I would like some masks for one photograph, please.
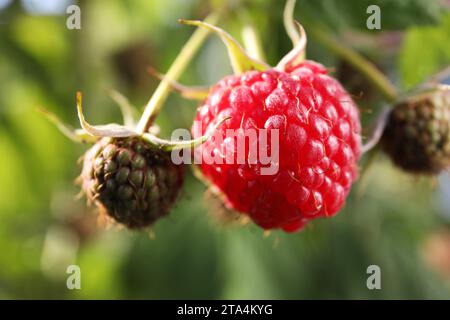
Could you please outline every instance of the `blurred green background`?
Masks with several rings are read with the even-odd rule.
[[[145,72],[148,65],[165,72],[194,28],[176,24],[178,18],[202,19],[212,10],[227,2],[228,8],[219,24],[239,39],[242,25],[251,21],[259,30],[269,63],[273,65],[292,47],[281,22],[284,1],[274,0],[170,0],[160,0],[18,1],[0,0],[0,299],[26,298],[101,299],[131,298],[140,299],[178,298],[269,299],[353,298],[358,299],[405,298],[450,299],[450,179],[444,175],[439,180],[405,175],[394,168],[382,155],[354,188],[344,210],[332,219],[314,221],[298,234],[272,232],[268,235],[253,225],[223,225],[203,195],[205,187],[188,172],[185,190],[170,216],[154,225],[154,235],[98,226],[95,212],[87,207],[84,199],[74,199],[79,190],[73,183],[81,168],[77,161],[87,147],[75,144],[65,137],[36,110],[37,106],[45,107],[76,128],[75,91],[83,91],[86,116],[93,123],[121,122],[120,112],[107,93],[116,88],[138,106],[143,106],[159,83]],[[296,15],[308,31],[319,23],[342,42],[364,54],[388,75],[401,89],[408,89],[450,64],[450,1],[406,0],[319,0],[297,2]],[[350,67],[310,36],[306,55],[332,69],[354,96],[361,109],[365,126],[368,130],[383,103],[373,88]],[[180,80],[187,84],[212,84],[231,71],[224,46],[216,37],[210,37]],[[189,128],[197,105],[172,93],[157,121],[166,137],[175,128]],[[67,30],[65,8],[73,2],[81,6],[82,30]],[[376,3],[381,7],[382,30],[369,31],[366,27],[366,7]],[[67,290],[66,267],[75,263],[81,267],[81,290]],[[381,267],[382,290],[367,290],[367,267],[373,264]]]

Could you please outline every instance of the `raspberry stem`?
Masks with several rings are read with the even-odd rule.
[[[396,88],[390,80],[369,61],[354,50],[342,44],[331,36],[329,33],[323,30],[316,25],[310,24],[311,27],[308,30],[319,42],[340,57],[349,63],[363,74],[372,83],[388,102],[393,102],[397,100],[398,96],[398,92]]]
[[[362,150],[361,150],[363,154],[370,151],[371,150],[376,146],[380,140],[386,126],[388,117],[390,112],[391,108],[387,106],[385,106],[378,117],[370,137],[362,147]]]
[[[142,134],[148,130],[166,99],[170,91],[171,87],[169,79],[173,80],[177,80],[188,64],[206,39],[210,31],[206,29],[198,28],[193,34],[186,44],[183,47],[181,51],[167,72],[166,77],[161,82],[148,102],[140,119],[137,125],[136,131]],[[219,10],[209,15],[205,20],[211,23],[217,23],[223,10]]]

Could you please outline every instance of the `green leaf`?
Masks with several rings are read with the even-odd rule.
[[[398,62],[402,83],[405,88],[410,88],[424,80],[431,75],[450,64],[450,14],[447,14],[440,25],[431,27],[415,27],[408,30],[405,36],[402,48],[400,53]]]
[[[441,14],[445,10],[443,5],[440,1],[418,0],[369,0],[347,1],[330,0],[308,1],[300,1],[296,7],[296,16],[303,13],[310,18],[319,17],[322,22],[334,28],[349,28],[358,29],[362,31],[373,31],[367,29],[366,22],[370,14],[365,13],[369,5],[379,5],[381,12],[381,31],[394,30],[402,30],[414,26],[434,24],[439,21]]]

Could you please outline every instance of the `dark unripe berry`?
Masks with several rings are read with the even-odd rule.
[[[436,174],[450,166],[450,90],[446,89],[441,89],[431,92],[426,93],[401,102],[396,105],[390,115],[387,124],[382,140],[382,144],[385,151],[391,158],[396,165],[409,172],[427,174]]]
[[[151,147],[139,138],[102,138],[93,147],[86,152],[83,165],[82,176],[82,188],[91,203],[95,203],[102,212],[117,222],[131,229],[137,229],[147,227],[161,217],[167,215],[178,195],[183,183],[183,167],[172,163],[170,158],[170,154]]]

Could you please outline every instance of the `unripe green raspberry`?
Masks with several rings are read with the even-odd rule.
[[[447,87],[440,87],[439,89],[424,93],[401,102],[396,105],[390,115],[387,124],[382,140],[382,144],[384,149],[396,165],[407,171],[415,173],[432,174],[436,174],[450,166],[450,89]]]
[[[82,173],[82,188],[90,202],[96,204],[102,212],[119,223],[131,229],[137,229],[149,226],[159,218],[168,214],[171,207],[179,194],[183,181],[183,166],[172,164],[170,154],[151,147],[139,138],[102,138],[90,149],[85,154]]]

